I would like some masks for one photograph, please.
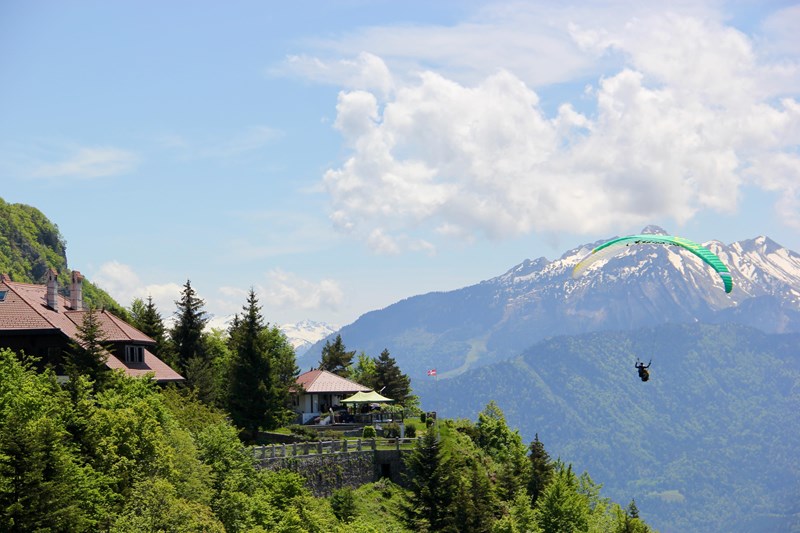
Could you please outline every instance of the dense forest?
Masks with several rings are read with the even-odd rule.
[[[551,459],[538,437],[526,445],[494,402],[489,402],[475,421],[420,418],[420,437],[405,458],[408,475],[403,487],[386,480],[337,490],[328,498],[314,498],[296,472],[258,470],[250,446],[264,429],[284,428],[291,421],[290,398],[298,371],[294,353],[282,332],[265,321],[253,290],[228,330],[209,330],[203,303],[187,280],[176,303],[175,323],[168,329],[151,299],[134,301],[124,309],[97,288],[91,305],[111,307],[156,341],[156,354],[186,376],[184,385],[162,388],[147,379],[129,377],[100,365],[105,341],[90,310],[70,353],[69,381],[58,380],[53,369],[43,369],[28,355],[0,349],[0,529],[7,531],[150,531],[403,532],[407,531],[496,532],[650,531],[633,500],[624,508],[601,495],[601,486],[563,461]],[[0,268],[19,281],[37,282],[48,267],[66,272],[66,245],[57,228],[33,207],[0,203],[2,230]],[[407,407],[409,414],[420,414],[409,381],[386,349],[377,358],[347,350],[340,336],[326,345],[320,366],[380,389]]]
[[[151,381],[112,372],[101,391],[84,375],[60,385],[52,371],[40,372],[23,356],[0,349],[0,529],[11,532],[48,531],[171,531],[382,532],[397,531],[506,532],[527,531],[560,532],[588,531],[649,532],[632,501],[625,510],[600,495],[600,487],[587,474],[577,475],[569,465],[551,459],[538,439],[525,447],[518,433],[509,429],[497,405],[489,404],[474,423],[464,420],[431,423],[406,460],[410,475],[408,490],[384,480],[360,487],[339,489],[329,498],[313,498],[299,475],[286,471],[256,470],[252,452],[241,442],[238,429],[227,420],[226,413],[203,402],[188,388],[159,388]]]

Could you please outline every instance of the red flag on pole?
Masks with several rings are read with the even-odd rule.
[[[437,369],[431,369],[427,371],[427,375],[430,376],[436,376],[437,371],[435,370]]]

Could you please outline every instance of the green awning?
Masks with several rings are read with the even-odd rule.
[[[393,400],[385,397],[374,391],[364,392],[359,391],[350,397],[345,399],[341,400],[342,403],[371,403],[392,402]]]

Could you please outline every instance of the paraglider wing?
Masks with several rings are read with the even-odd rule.
[[[590,266],[596,262],[622,252],[627,246],[642,244],[654,244],[679,246],[693,253],[714,269],[722,279],[726,293],[730,293],[732,289],[732,280],[729,270],[716,254],[699,244],[684,238],[672,236],[643,234],[617,238],[607,242],[595,248],[573,268],[573,278],[577,278]]]

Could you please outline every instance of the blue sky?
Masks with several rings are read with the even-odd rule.
[[[136,297],[152,295],[164,317],[171,315],[182,284],[189,278],[212,315],[221,317],[241,310],[250,287],[256,288],[267,321],[280,324],[312,319],[344,326],[362,314],[416,294],[463,287],[498,275],[527,258],[556,258],[566,249],[655,224],[692,240],[729,242],[765,235],[800,252],[800,5],[788,2],[487,2],[469,1],[145,2],[5,1],[0,7],[0,196],[7,202],[34,205],[58,225],[67,242],[68,262],[126,306]]]

